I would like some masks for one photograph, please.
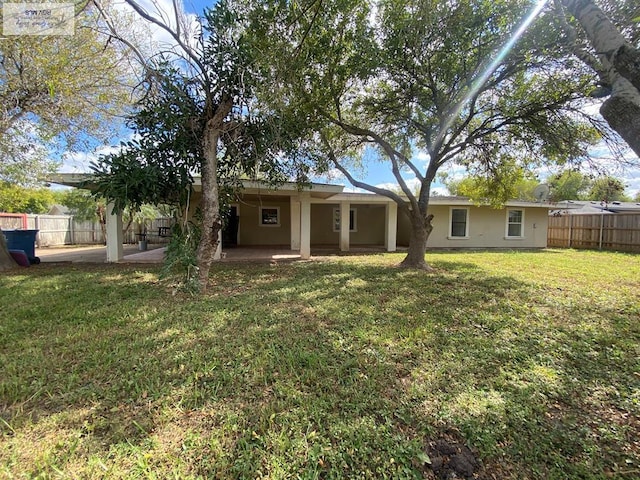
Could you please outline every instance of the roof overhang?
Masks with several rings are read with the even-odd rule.
[[[312,198],[326,199],[341,193],[345,186],[339,185],[313,183],[305,185],[300,185],[294,182],[287,182],[276,184],[271,184],[266,182],[243,180],[242,183],[243,187],[240,193],[244,195],[257,195],[266,196],[270,195],[289,196],[294,196],[304,192],[308,192]]]
[[[84,188],[90,190],[96,190],[96,185],[92,181],[94,176],[90,173],[57,173],[52,175],[48,178],[48,182],[78,188]]]
[[[301,185],[294,182],[287,182],[276,184],[265,182],[249,180],[242,180],[242,188],[241,195],[276,196],[295,196],[301,193],[308,192],[311,198],[326,200],[330,198],[333,203],[345,202],[365,204],[378,204],[393,203],[392,199],[378,194],[358,192],[344,192],[344,185],[313,183],[305,185]],[[49,182],[63,185],[93,190],[97,187],[92,181],[93,175],[89,173],[58,173],[49,178]],[[475,203],[465,197],[441,196],[435,196],[429,198],[429,204],[435,206],[489,206]],[[567,209],[567,203],[549,203],[543,202],[539,203],[513,200],[506,202],[505,207],[535,208],[552,209]],[[194,177],[194,189],[197,193],[202,191],[201,177]],[[578,205],[570,208],[580,208]]]
[[[286,182],[274,184],[266,182],[247,180],[242,180],[242,194],[292,196],[304,192],[309,192],[311,197],[325,199],[341,193],[345,186],[339,185],[313,183],[305,185],[300,185],[294,182]],[[51,183],[91,190],[95,190],[97,187],[93,181],[93,175],[90,173],[58,173],[51,176],[48,180]],[[201,177],[197,176],[194,180],[193,186],[195,191],[201,192],[202,188]]]

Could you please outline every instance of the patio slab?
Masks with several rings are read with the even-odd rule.
[[[64,246],[62,247],[53,247],[37,248],[35,253],[43,263],[106,263],[106,246]],[[301,259],[299,251],[293,251],[285,247],[236,247],[225,250],[223,254],[222,262],[266,262],[273,263],[291,261],[296,261]],[[123,245],[124,257],[120,263],[132,263],[159,264],[163,263],[166,247],[162,245],[151,245],[147,251],[139,251],[137,245]],[[312,257],[322,257],[340,255],[356,255],[380,253],[385,250],[380,247],[367,247],[353,248],[348,252],[340,252],[337,248],[329,246],[312,248]]]
[[[107,255],[106,250],[106,246],[101,245],[93,246],[69,246],[36,248],[36,256],[39,257],[42,263],[106,263]],[[123,263],[162,263],[164,255],[164,249],[162,245],[151,245],[149,250],[142,252],[139,251],[137,245],[123,245],[124,255]]]
[[[38,248],[35,253],[43,263],[106,263],[106,246],[65,246],[63,247],[54,247]],[[268,262],[289,261],[301,259],[299,252],[281,248],[236,248],[227,250],[223,254],[222,262],[240,262],[244,261],[251,262],[261,261]],[[136,263],[159,264],[163,262],[166,248],[162,245],[150,245],[148,251],[139,251],[136,245],[124,245],[124,258],[120,263]]]

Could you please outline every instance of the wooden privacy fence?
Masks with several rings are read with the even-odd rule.
[[[554,247],[598,249],[640,252],[640,214],[634,213],[630,214],[619,213],[615,214],[587,214],[556,216],[549,217],[547,246]]]
[[[60,215],[37,215],[27,214],[27,229],[37,229],[36,244],[39,247],[80,244],[105,244],[105,236],[102,226],[99,222],[76,220],[74,216]],[[163,233],[169,230],[173,223],[173,218],[158,218],[153,221],[147,229],[147,240],[152,243],[168,243],[169,235],[160,235],[161,229]],[[19,229],[23,228],[20,214],[0,216],[0,229]],[[124,243],[134,243],[141,239],[136,234],[140,232],[141,228],[133,223],[124,234]]]

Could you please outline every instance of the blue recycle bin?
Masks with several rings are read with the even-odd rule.
[[[4,230],[1,232],[5,235],[7,242],[7,248],[10,250],[21,250],[25,252],[31,264],[40,263],[39,258],[35,256],[35,248],[36,236],[39,230]]]

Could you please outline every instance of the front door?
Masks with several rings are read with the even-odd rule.
[[[237,206],[231,206],[228,212],[224,228],[222,234],[222,240],[223,248],[228,248],[237,246],[238,231],[239,225],[239,219],[238,210]]]

